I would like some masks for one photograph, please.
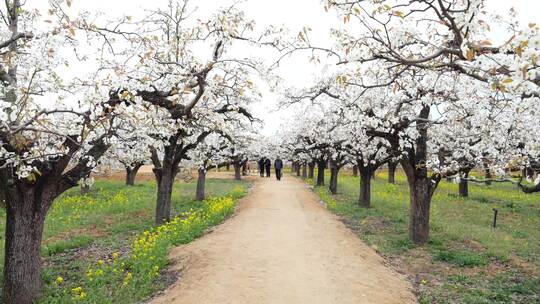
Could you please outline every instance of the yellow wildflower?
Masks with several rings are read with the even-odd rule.
[[[80,294],[82,291],[82,287],[75,287],[77,288],[73,288],[71,289],[73,293],[78,294]]]

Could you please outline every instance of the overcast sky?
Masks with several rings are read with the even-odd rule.
[[[285,25],[293,33],[298,33],[305,25],[313,29],[310,39],[313,44],[320,45],[331,45],[329,29],[342,26],[342,22],[336,17],[335,12],[325,12],[322,0],[243,0],[239,7],[245,10],[247,17],[256,21],[258,26],[263,27],[267,25]],[[73,0],[72,11],[84,10],[104,12],[106,16],[114,17],[123,15],[140,16],[144,15],[144,9],[148,9],[166,5],[167,0]],[[324,67],[320,65],[316,66],[303,58],[307,56],[296,56],[283,62],[280,66],[279,73],[281,77],[285,79],[285,85],[299,87],[309,85],[314,75],[318,74]],[[506,15],[511,7],[515,8],[523,25],[532,22],[540,22],[538,15],[540,11],[540,0],[488,0],[487,10]],[[254,111],[257,116],[265,121],[264,133],[270,134],[279,126],[281,119],[285,117],[286,111],[274,111],[279,96],[272,94],[267,88],[263,88],[263,102],[255,106]],[[230,5],[239,0],[193,0],[191,3],[192,7],[198,7],[197,17],[203,17],[213,13],[216,9]],[[28,0],[28,4],[41,5],[46,4],[45,0]],[[510,37],[493,37],[494,40],[504,40]]]

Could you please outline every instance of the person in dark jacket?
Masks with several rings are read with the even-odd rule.
[[[260,177],[264,177],[264,171],[265,161],[265,157],[261,157],[258,161],[258,166]]]
[[[280,181],[282,176],[283,162],[278,156],[275,161],[274,164],[275,171],[277,180]]]
[[[271,160],[268,158],[267,157],[264,163],[266,171],[266,177],[270,177],[271,164]]]

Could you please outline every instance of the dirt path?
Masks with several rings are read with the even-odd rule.
[[[242,201],[235,216],[206,236],[187,245],[172,249],[171,258],[175,261],[173,267],[183,272],[181,278],[162,295],[151,302],[156,303],[224,304],[295,303],[356,303],[398,304],[416,303],[409,284],[402,276],[385,266],[382,259],[373,250],[363,243],[334,216],[318,203],[316,196],[299,180],[288,176],[282,181],[252,177],[255,182],[253,191]]]

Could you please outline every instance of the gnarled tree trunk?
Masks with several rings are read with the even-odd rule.
[[[13,186],[6,190],[6,221],[4,275],[4,299],[6,303],[28,304],[32,303],[40,297],[42,285],[41,276],[41,262],[40,249],[45,218],[49,208],[57,194],[54,190],[52,185],[46,186],[42,184],[38,184],[31,186],[24,186],[25,182],[18,182]]]
[[[201,201],[205,199],[205,189],[206,173],[206,169],[202,168],[199,168],[198,171],[198,175],[196,191],[196,200],[197,200]]]
[[[163,167],[159,170],[158,187],[157,197],[156,202],[155,221],[156,225],[160,225],[170,221],[171,217],[171,202],[174,180],[176,176],[178,169],[164,163],[168,162],[164,162]]]

